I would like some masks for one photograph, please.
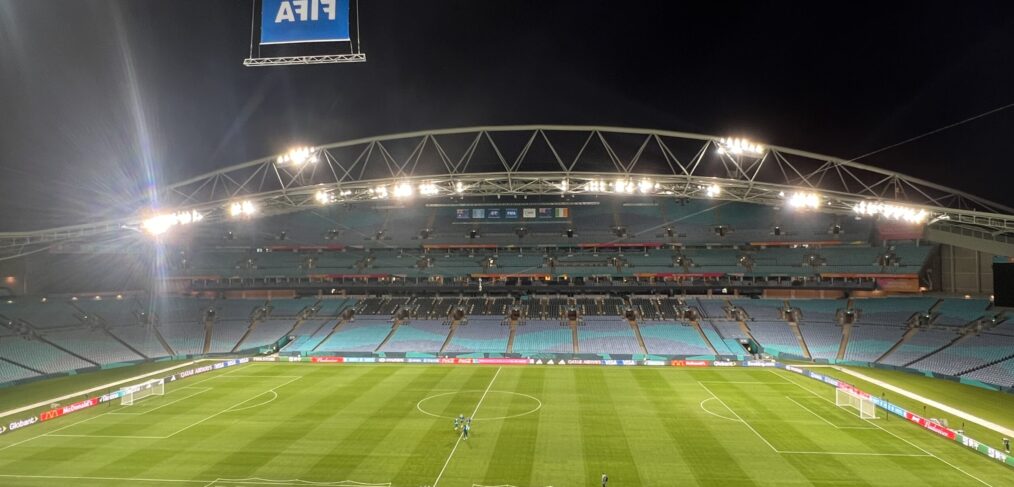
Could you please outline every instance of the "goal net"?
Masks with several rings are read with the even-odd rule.
[[[844,408],[848,407],[855,409],[862,419],[876,419],[875,405],[870,398],[862,396],[851,391],[840,389],[836,389],[836,406]]]
[[[137,401],[150,396],[160,396],[164,395],[164,379],[156,379],[149,381],[134,385],[124,389],[124,394],[121,398],[121,404],[127,406],[133,405]]]

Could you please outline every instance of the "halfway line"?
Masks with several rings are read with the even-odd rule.
[[[433,483],[433,487],[437,487],[440,480],[463,437],[463,433],[460,433],[456,442],[437,477]],[[474,417],[492,386],[502,368],[503,367],[499,367],[484,392],[477,404],[473,412],[469,417]]]

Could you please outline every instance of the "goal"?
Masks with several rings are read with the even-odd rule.
[[[876,419],[875,405],[869,397],[864,397],[854,392],[838,388],[836,391],[836,406],[841,407],[850,407],[856,410],[859,415],[862,419]]]
[[[160,396],[164,395],[164,379],[156,379],[131,386],[124,389],[124,394],[121,399],[121,404],[127,406],[133,405],[134,402],[150,396]]]

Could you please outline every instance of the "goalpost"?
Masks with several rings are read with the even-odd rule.
[[[875,410],[876,406],[870,398],[861,396],[851,391],[838,388],[836,391],[836,406],[841,407],[850,407],[856,410],[862,419],[877,419]]]
[[[129,406],[134,404],[134,402],[150,396],[164,396],[164,379],[156,379],[128,387],[124,389],[124,394],[121,399],[121,404],[125,406]]]

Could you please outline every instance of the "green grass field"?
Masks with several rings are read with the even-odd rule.
[[[1014,485],[1013,470],[897,418],[866,421],[834,405],[834,389],[791,373],[765,369],[683,369],[640,367],[528,367],[353,365],[251,363],[167,385],[165,396],[147,398],[132,406],[106,405],[0,436],[0,485],[81,485],[192,486],[317,485],[471,486],[478,485],[553,486],[598,486],[601,473],[610,475],[610,486],[875,485],[911,486]],[[452,416],[474,415],[472,438],[464,441],[453,429]],[[19,391],[14,388],[0,391],[5,396]]]

